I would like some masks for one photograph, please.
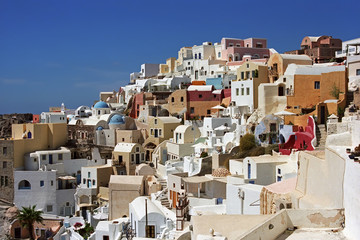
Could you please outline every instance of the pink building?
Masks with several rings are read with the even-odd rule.
[[[222,59],[231,62],[244,61],[245,57],[249,59],[260,59],[269,58],[271,54],[270,50],[267,47],[267,40],[260,38],[252,38],[244,39],[222,38],[221,42],[222,50]]]

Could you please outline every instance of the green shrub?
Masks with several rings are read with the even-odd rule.
[[[265,148],[260,146],[259,146],[257,147],[256,147],[252,149],[249,151],[249,155],[247,156],[257,156],[264,155],[265,153]]]
[[[272,145],[268,145],[265,149],[265,154],[271,154],[273,150],[277,152],[279,152],[279,145],[277,144],[270,144]]]
[[[207,157],[208,155],[208,153],[206,152],[201,152],[200,157],[203,158]]]
[[[256,147],[255,136],[252,134],[248,134],[250,133],[246,134],[240,139],[240,151],[246,151],[251,150],[251,149]]]

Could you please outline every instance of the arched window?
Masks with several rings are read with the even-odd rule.
[[[23,180],[19,182],[18,189],[21,190],[27,189],[31,189],[31,185],[29,181],[25,180]]]
[[[185,101],[184,100],[184,97],[181,97],[181,102]]]

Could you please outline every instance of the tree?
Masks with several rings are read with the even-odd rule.
[[[252,134],[246,133],[240,140],[240,150],[242,151],[246,151],[251,150],[251,149],[256,147],[255,136]]]
[[[41,215],[43,214],[43,211],[39,210],[35,210],[36,206],[36,205],[31,206],[27,207],[23,207],[22,210],[20,210],[18,211],[16,219],[19,220],[20,223],[22,227],[27,228],[28,228],[30,236],[30,239],[34,239],[33,235],[34,229],[33,225],[35,222],[40,223],[44,222],[43,221],[43,219]]]

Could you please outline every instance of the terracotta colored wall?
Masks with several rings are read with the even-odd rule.
[[[319,101],[320,103],[320,92],[322,87],[323,87],[320,81],[321,81],[321,76],[319,75],[294,75],[294,95],[292,96],[287,96],[287,105],[292,107],[297,106],[304,108],[315,106]],[[319,81],[320,83],[320,89],[314,89],[315,81]]]
[[[210,116],[211,113],[217,113],[217,110],[210,109],[213,107],[220,104],[222,102],[218,101],[190,101],[189,104],[188,112],[190,117],[194,117],[197,116],[201,117]],[[191,108],[193,107],[194,109],[194,113],[191,113]],[[208,110],[210,110],[210,114],[207,113]]]

